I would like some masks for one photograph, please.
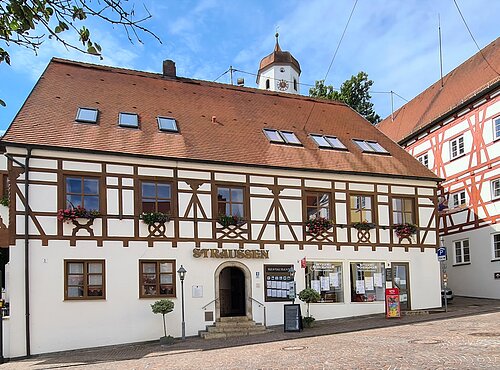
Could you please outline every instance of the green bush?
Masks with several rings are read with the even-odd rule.
[[[153,313],[158,314],[162,314],[163,318],[164,335],[167,336],[165,317],[166,314],[173,311],[174,307],[174,303],[172,300],[168,299],[162,299],[155,302],[151,305],[152,311]]]
[[[144,223],[148,225],[152,225],[156,223],[165,223],[169,221],[170,221],[170,215],[166,213],[158,212],[143,212],[140,216],[140,218]]]

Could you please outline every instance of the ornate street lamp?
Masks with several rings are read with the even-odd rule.
[[[181,283],[181,291],[182,319],[182,340],[186,339],[185,338],[185,319],[184,298],[184,281],[187,270],[181,265],[177,272],[178,272]]]

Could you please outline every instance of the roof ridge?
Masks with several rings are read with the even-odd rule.
[[[197,83],[201,85],[209,87],[226,89],[236,91],[266,95],[277,96],[283,98],[294,99],[304,101],[310,101],[323,104],[347,106],[347,104],[341,101],[318,98],[302,95],[269,91],[253,87],[231,85],[207,80],[201,80],[179,76],[173,77],[164,76],[163,74],[159,73],[136,70],[120,67],[116,67],[92,63],[71,60],[57,57],[53,57],[50,63],[54,62],[64,64],[74,65],[87,68],[100,70],[108,72],[125,74],[148,78],[154,78],[162,80],[166,80],[183,83]]]

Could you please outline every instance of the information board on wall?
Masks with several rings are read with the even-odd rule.
[[[292,277],[290,275],[289,271],[292,265],[264,265],[265,293],[265,301],[269,302],[290,301],[289,292],[290,288],[293,283]]]
[[[294,332],[301,331],[303,327],[302,326],[302,320],[301,309],[299,304],[285,304],[284,307],[284,332]]]

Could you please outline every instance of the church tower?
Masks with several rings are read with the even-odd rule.
[[[299,77],[301,72],[299,62],[287,51],[282,51],[279,45],[278,40],[279,34],[276,32],[276,44],[273,52],[261,60],[256,82],[259,89],[297,94],[299,94]]]

